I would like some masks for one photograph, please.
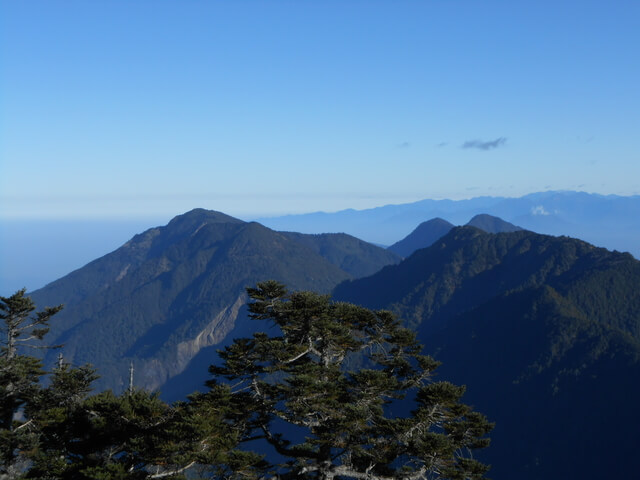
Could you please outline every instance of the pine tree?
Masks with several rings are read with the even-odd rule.
[[[37,479],[182,479],[190,471],[195,471],[198,467],[217,474],[228,470],[225,461],[233,461],[236,438],[228,426],[220,422],[220,410],[212,407],[203,394],[195,394],[187,401],[169,405],[162,401],[158,394],[136,389],[115,395],[111,390],[88,396],[86,387],[95,379],[90,369],[70,369],[66,366],[55,372],[50,386],[43,390],[37,401],[33,402],[31,416],[38,425],[39,433],[37,448],[29,454],[30,464],[24,478]]]
[[[25,478],[68,478],[67,473],[73,469],[76,458],[71,455],[70,448],[78,442],[77,429],[78,431],[77,419],[85,414],[84,406],[93,383],[98,377],[94,369],[87,365],[79,368],[72,368],[60,358],[59,363],[50,376],[50,383],[45,387],[40,389],[38,393],[25,407],[25,415],[33,423],[33,429],[37,434],[37,442],[31,450],[26,453],[29,462],[24,474]]]
[[[4,341],[0,356],[0,478],[59,479],[179,479],[199,465],[216,474],[242,469],[244,463],[256,463],[253,455],[233,452],[238,437],[237,428],[225,421],[224,409],[219,408],[225,396],[214,392],[192,395],[188,401],[170,405],[162,401],[157,394],[131,388],[120,395],[107,391],[89,395],[97,373],[90,365],[73,368],[61,359],[50,374],[44,371],[40,360],[22,353],[20,346],[48,348],[35,342],[41,340],[48,330],[48,322],[62,307],[48,308],[35,314],[35,306],[23,289],[10,297],[0,297],[0,316],[4,321]]]
[[[27,478],[56,478],[65,479],[100,478],[119,479],[176,478],[194,463],[188,456],[193,453],[188,444],[198,441],[191,430],[182,427],[180,412],[159,399],[158,395],[141,390],[136,390],[118,395],[108,391],[89,396],[75,406],[70,405],[55,418],[56,408],[43,409],[40,418],[53,420],[43,426],[42,439],[38,455],[34,456],[34,464],[27,474]]]
[[[35,312],[36,308],[31,298],[25,295],[26,289],[22,289],[9,297],[0,297],[0,317],[2,321],[0,346],[0,474],[15,475],[24,468],[25,459],[21,452],[35,448],[37,441],[36,427],[31,419],[25,416],[25,409],[40,393],[39,379],[44,373],[41,362],[32,356],[22,355],[19,350],[23,348],[44,348],[37,343],[47,333],[49,319],[62,309],[62,305],[46,308],[42,311]]]
[[[296,478],[339,479],[481,479],[489,468],[473,458],[472,451],[489,445],[486,436],[493,426],[484,417],[459,401],[465,388],[432,380],[438,362],[422,354],[414,333],[402,327],[391,313],[384,311],[375,312],[352,304],[333,303],[329,297],[310,292],[288,293],[283,285],[269,280],[247,290],[253,302],[249,304],[250,318],[272,322],[278,329],[276,334],[257,333],[250,339],[239,339],[221,352],[222,365],[209,367],[214,378],[207,383],[213,389],[219,389],[227,382],[236,417],[234,421],[244,424],[243,441],[260,440],[270,446],[274,454],[266,458],[284,458],[261,470],[261,476],[283,479]]]

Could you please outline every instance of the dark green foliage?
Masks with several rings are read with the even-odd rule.
[[[48,332],[48,323],[52,316],[61,310],[62,306],[53,307],[37,312],[33,300],[25,295],[25,288],[8,297],[0,297],[0,318],[2,322],[0,329],[1,340],[0,357],[0,461],[0,474],[13,474],[22,467],[20,451],[33,448],[37,441],[31,420],[23,414],[40,392],[38,381],[43,374],[42,365],[37,359],[20,353],[25,347],[38,348],[37,342]]]
[[[32,341],[41,340],[49,330],[48,322],[52,316],[62,310],[62,304],[55,307],[48,307],[42,311],[34,313],[35,305],[30,297],[24,296],[27,290],[23,288],[10,297],[0,297],[0,318],[4,324],[2,328],[5,334],[0,342],[2,352],[9,360],[18,355],[18,347],[26,347],[37,348]]]
[[[181,478],[187,470],[200,464],[220,465],[226,458],[227,452],[233,447],[235,439],[231,427],[227,427],[218,421],[221,413],[202,406],[206,403],[200,398],[170,406],[161,401],[156,394],[138,390],[118,396],[108,391],[86,398],[72,406],[57,405],[41,410],[40,416],[44,424],[41,436],[41,444],[36,454],[32,456],[33,464],[27,474],[27,478],[107,478]]]
[[[333,303],[329,297],[310,292],[287,293],[283,285],[270,281],[247,290],[253,301],[249,306],[252,318],[275,323],[281,334],[273,336],[258,332],[251,338],[239,339],[220,353],[223,364],[209,369],[218,378],[225,378],[234,387],[231,396],[249,415],[242,420],[246,427],[244,440],[263,439],[282,459],[263,472],[282,479],[293,478],[442,478],[461,479],[482,478],[488,467],[471,458],[470,451],[488,445],[486,435],[492,427],[484,417],[459,401],[465,389],[445,382],[433,382],[431,377],[438,364],[430,357],[420,354],[421,346],[416,342],[414,333],[401,327],[393,315],[385,311],[373,311],[347,303]],[[364,367],[349,369],[350,361],[359,358]],[[207,384],[214,389],[222,388],[215,378]],[[408,401],[413,401],[413,410],[405,408]]]
[[[3,474],[13,475],[21,470],[25,461],[19,452],[31,450],[37,443],[37,437],[31,421],[22,415],[23,410],[38,393],[39,389],[37,382],[43,373],[41,364],[36,358],[17,355],[9,359],[5,351],[0,356],[0,479]]]

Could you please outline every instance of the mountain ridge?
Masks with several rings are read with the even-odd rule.
[[[477,197],[465,200],[421,200],[413,203],[390,205],[361,210],[348,209],[333,213],[319,212],[309,214],[268,217],[247,217],[275,230],[311,233],[343,232],[377,245],[392,245],[408,235],[421,223],[438,216],[456,225],[463,225],[476,214],[485,213],[499,217],[523,228],[545,234],[577,237],[598,246],[632,253],[636,258],[640,258],[640,196],[602,195],[571,191],[546,191],[515,197]],[[99,219],[55,219],[21,220],[4,218],[0,222],[0,288],[7,293],[26,286],[33,291],[114,250],[150,225],[165,225],[170,219],[165,215],[146,218]]]
[[[537,285],[549,281],[569,283],[584,280],[579,274],[585,269],[593,269],[595,274],[599,265],[604,262],[610,265],[620,262],[633,265],[634,275],[638,275],[638,264],[629,253],[610,252],[577,239],[542,235],[523,230],[509,233],[488,234],[474,227],[463,226],[455,228],[427,249],[418,250],[410,257],[396,266],[388,266],[372,276],[339,285],[333,292],[339,298],[346,297],[371,308],[382,308],[393,303],[401,317],[417,321],[422,314],[411,313],[412,307],[410,302],[422,297],[426,303],[418,311],[432,312],[444,308],[450,300],[446,295],[453,295],[463,282],[468,282],[466,298],[461,298],[457,305],[462,308],[474,299],[487,297],[493,293],[528,285]],[[620,279],[609,279],[617,288],[628,290]],[[441,300],[448,299],[441,305],[433,303],[437,291]],[[368,291],[374,291],[375,301],[367,301]],[[640,309],[640,299],[633,298],[631,303]],[[608,292],[612,291],[611,285],[606,283],[600,286]],[[358,284],[359,293],[349,285]],[[600,294],[595,296],[600,303],[604,302]],[[583,302],[597,301],[582,297]],[[587,263],[587,255],[594,257]],[[606,269],[598,275],[606,276]],[[568,271],[575,264],[575,270]],[[576,298],[581,298],[579,294],[575,293]],[[419,285],[418,291],[414,285]]]
[[[64,343],[64,357],[73,364],[94,363],[102,376],[97,388],[123,389],[126,383],[128,363],[135,361],[141,387],[158,388],[170,378],[182,372],[201,349],[221,342],[234,327],[238,314],[246,299],[244,288],[267,278],[275,278],[287,283],[293,288],[329,292],[337,283],[354,276],[329,260],[344,261],[350,255],[353,260],[346,268],[355,271],[371,271],[386,263],[396,262],[398,258],[384,250],[348,236],[330,236],[322,238],[326,248],[321,253],[313,249],[313,239],[293,239],[291,235],[274,231],[256,222],[245,222],[218,212],[195,209],[171,220],[166,226],[153,228],[135,236],[121,247],[31,294],[37,305],[66,304],[47,338],[52,343]],[[345,244],[351,249],[349,255],[344,253]],[[331,249],[332,242],[340,245]]]

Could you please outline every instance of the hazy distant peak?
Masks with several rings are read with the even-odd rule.
[[[466,225],[478,228],[488,233],[496,233],[511,232],[523,230],[522,228],[501,219],[501,218],[486,214],[478,214],[471,219]]]
[[[387,249],[403,257],[408,257],[414,252],[419,249],[428,247],[450,231],[455,225],[439,217],[420,223],[417,228],[406,237],[392,245]]]
[[[445,225],[453,227],[453,224],[444,219],[443,219],[439,217],[434,218],[426,221],[419,225],[416,229],[417,230],[423,228],[428,225]]]
[[[457,226],[453,227],[446,235],[439,239],[438,243],[450,241],[465,242],[480,236],[487,236],[488,233],[493,233],[485,230],[474,225],[466,224],[468,225]]]

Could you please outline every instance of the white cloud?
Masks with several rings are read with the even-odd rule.
[[[545,209],[543,205],[537,205],[539,206],[532,207],[531,210],[531,214],[534,215],[542,215],[544,216],[549,215],[551,214],[547,211]]]

